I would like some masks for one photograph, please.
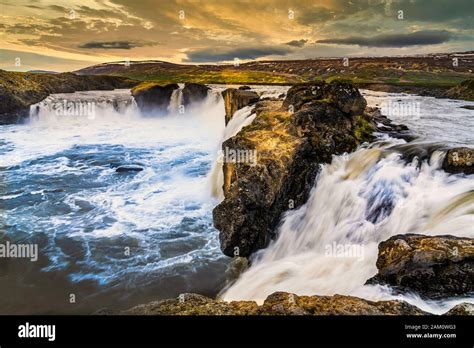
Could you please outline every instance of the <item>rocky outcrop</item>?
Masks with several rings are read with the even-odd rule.
[[[379,244],[379,252],[377,262],[378,274],[369,280],[368,284],[387,284],[401,291],[413,291],[430,298],[437,298],[469,294],[474,290],[474,239],[449,236],[431,236],[411,234],[394,236]]]
[[[471,80],[466,80],[462,82],[458,85],[450,89],[445,93],[448,98],[459,99],[474,101],[474,79],[469,79]]]
[[[39,102],[44,99],[49,95],[55,93],[72,93],[77,91],[96,90],[111,90],[119,88],[130,88],[139,83],[138,82],[127,78],[115,76],[79,76],[72,73],[49,74],[47,73],[34,73],[12,72],[0,70],[0,124],[11,123],[16,122],[29,115],[29,106]]]
[[[220,232],[221,250],[227,255],[232,256],[237,255],[246,257],[257,250],[266,246],[273,237],[275,229],[283,212],[301,205],[306,201],[313,186],[320,164],[330,162],[333,155],[352,151],[361,143],[372,139],[371,135],[375,127],[371,116],[364,113],[366,102],[357,89],[348,84],[338,82],[330,84],[322,83],[296,85],[289,90],[285,101],[263,100],[256,104],[254,111],[256,116],[252,124],[244,128],[236,135],[223,143],[223,151],[230,149],[237,153],[249,153],[256,156],[256,160],[252,162],[240,161],[224,161],[224,200],[213,211],[214,225]],[[227,102],[234,105],[231,98]]]
[[[259,306],[253,301],[239,301],[227,302],[215,300],[201,295],[193,294],[184,294],[177,298],[153,302],[135,307],[117,314],[136,315],[422,315],[427,314],[418,308],[403,301],[392,300],[375,302],[351,296],[336,295],[332,296],[298,296],[294,294],[282,292],[277,292],[267,297],[263,305]],[[104,311],[103,314],[112,314]]]
[[[222,94],[224,100],[225,110],[225,124],[227,124],[237,110],[249,105],[256,103],[260,99],[257,93],[253,91],[245,90],[231,88],[223,91]]]
[[[451,173],[457,173],[474,174],[474,149],[463,147],[459,148],[455,148],[448,150],[445,157],[443,161],[442,167],[446,172]]]
[[[146,114],[149,113],[158,113],[165,114],[170,104],[172,94],[174,90],[179,89],[179,86],[176,84],[170,84],[163,86],[153,82],[144,82],[132,88],[132,94],[141,112]]]
[[[190,104],[201,102],[207,98],[208,92],[211,89],[207,86],[202,84],[192,83],[186,83],[182,91],[183,101],[183,105],[185,106],[192,105]]]
[[[462,303],[457,305],[452,308],[447,312],[443,315],[461,315],[466,316],[464,315],[474,316],[474,304],[470,303]]]

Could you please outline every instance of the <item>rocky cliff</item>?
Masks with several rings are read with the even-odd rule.
[[[431,236],[411,234],[394,236],[379,244],[379,252],[377,262],[378,274],[369,280],[369,284],[379,283],[389,285],[401,291],[413,291],[428,297],[435,298],[464,295],[474,291],[474,238],[461,238],[453,236]]]
[[[186,106],[191,105],[191,104],[200,102],[206,99],[207,96],[210,89],[211,88],[207,86],[202,84],[192,83],[186,83],[184,87],[182,92],[183,94],[183,105]]]
[[[342,81],[329,84],[321,82],[295,85],[288,92],[285,100],[263,100],[257,103],[254,109],[256,116],[252,124],[244,128],[236,135],[223,143],[223,151],[254,155],[254,161],[236,160],[224,161],[224,200],[213,211],[214,224],[220,232],[221,250],[227,255],[232,256],[237,255],[246,257],[257,250],[265,247],[272,238],[283,212],[302,205],[307,199],[321,164],[330,162],[333,155],[352,151],[360,144],[371,139],[375,124],[371,114],[365,113],[366,101],[355,87]],[[232,97],[236,90],[222,94],[229,96],[232,105]]]
[[[29,106],[38,102],[44,99],[49,95],[55,93],[71,93],[76,91],[97,90],[111,90],[119,88],[131,88],[139,82],[122,77],[114,76],[79,76],[72,73],[49,74],[45,73],[30,73],[12,72],[0,70],[0,124],[11,123],[16,122],[29,115]]]
[[[225,124],[227,124],[237,110],[249,105],[256,103],[260,99],[256,92],[245,89],[236,89],[230,88],[222,92],[225,108]]]
[[[134,87],[131,91],[133,96],[139,108],[142,112],[146,114],[151,113],[166,113],[172,96],[173,92],[179,88],[178,84],[170,84],[163,86],[157,83],[151,82],[144,82]]]

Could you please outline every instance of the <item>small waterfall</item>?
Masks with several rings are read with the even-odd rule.
[[[170,103],[168,107],[168,112],[172,114],[179,114],[180,110],[183,106],[183,88],[181,87],[173,91],[170,99]]]
[[[221,200],[224,198],[222,189],[224,180],[223,171],[223,165],[221,153],[222,149],[222,143],[228,139],[234,136],[243,128],[248,125],[252,123],[256,116],[255,114],[251,114],[252,106],[248,106],[236,111],[231,119],[225,128],[219,148],[217,151],[217,158],[212,168],[209,176],[211,188],[211,192],[212,196],[220,199]]]
[[[375,300],[394,298],[387,289],[380,286],[364,286],[365,281],[377,273],[376,262],[378,251],[378,244],[393,235],[411,233],[430,235],[448,234],[473,238],[474,181],[468,177],[453,178],[440,169],[443,157],[442,151],[434,151],[429,159],[420,163],[415,159],[407,164],[398,152],[387,150],[387,145],[375,145],[371,148],[361,148],[353,154],[333,157],[332,164],[323,166],[315,186],[307,203],[299,209],[287,212],[278,231],[278,237],[265,249],[254,255],[252,265],[236,282],[223,292],[222,297],[226,300],[255,300],[260,302],[275,291],[292,292],[301,295],[327,295],[340,294],[353,295]],[[418,299],[418,305],[430,309],[429,305]]]
[[[46,122],[51,121],[55,122],[66,119],[75,120],[96,120],[96,118],[103,118],[113,114],[128,115],[136,113],[138,109],[136,103],[129,90],[116,90],[112,91],[91,91],[70,93],[52,94],[40,102],[30,106],[30,121],[41,121]]]

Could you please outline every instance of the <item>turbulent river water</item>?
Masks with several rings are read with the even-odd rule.
[[[180,96],[175,94],[168,116],[142,117],[128,91],[122,90],[53,95],[32,108],[31,119],[26,124],[0,126],[0,229],[12,243],[38,243],[40,256],[37,262],[26,260],[0,260],[0,313],[90,313],[104,307],[118,309],[187,292],[194,292],[231,299],[254,299],[260,301],[273,291],[290,291],[300,294],[351,294],[373,299],[393,298],[388,288],[362,285],[377,272],[375,266],[377,243],[395,234],[413,232],[436,235],[447,234],[473,237],[473,198],[464,204],[456,204],[456,199],[474,190],[473,179],[462,175],[448,175],[439,169],[445,145],[473,145],[474,112],[460,107],[472,103],[413,96],[364,91],[369,104],[383,106],[391,102],[419,106],[415,115],[390,114],[393,104],[386,110],[395,122],[407,124],[419,138],[412,144],[382,136],[379,142],[361,148],[353,154],[335,157],[332,164],[323,167],[309,201],[302,207],[285,215],[276,240],[266,249],[256,254],[251,267],[234,282],[230,259],[220,253],[217,231],[212,226],[212,209],[222,198],[220,165],[216,158],[221,142],[252,121],[249,109],[240,110],[228,126],[224,127],[224,105],[219,93],[222,87],[215,87],[204,102],[187,108],[183,115],[179,111]],[[90,101],[95,108],[85,116],[58,114],[53,107],[65,101],[87,106]],[[440,312],[463,299],[428,302],[408,293],[405,299],[433,312]],[[327,257],[327,247],[338,244],[359,246],[358,253],[349,257]],[[258,93],[274,97],[285,91],[285,87],[261,87],[255,87]],[[143,170],[116,170],[120,167]]]

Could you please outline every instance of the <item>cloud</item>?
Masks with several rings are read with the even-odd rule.
[[[139,47],[155,45],[156,43],[135,42],[129,41],[114,41],[102,42],[98,42],[92,41],[94,42],[89,42],[81,45],[78,47],[82,48],[91,49],[124,49],[128,50],[137,47]]]
[[[301,39],[299,40],[293,40],[286,43],[285,44],[290,46],[297,47],[302,47],[309,41],[306,39]]]
[[[293,51],[292,49],[285,47],[280,47],[263,46],[259,47],[252,47],[233,49],[205,49],[193,51],[187,54],[186,62],[212,62],[229,61],[238,58],[243,60],[250,59],[256,59],[262,57],[273,55],[285,55]]]
[[[345,45],[355,45],[373,47],[402,47],[418,45],[427,45],[440,44],[448,41],[452,38],[452,34],[450,32],[443,30],[424,30],[406,34],[385,34],[369,37],[354,36],[340,39],[325,39],[315,41],[319,43]]]

